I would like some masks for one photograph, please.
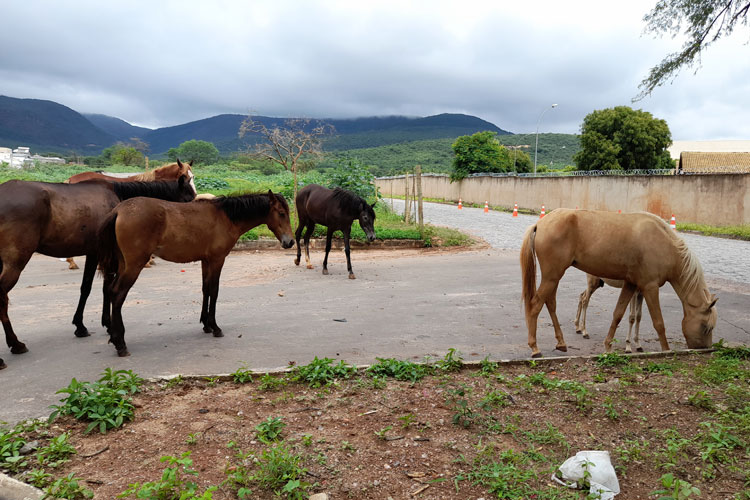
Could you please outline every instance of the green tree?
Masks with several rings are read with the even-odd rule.
[[[463,179],[473,173],[505,172],[512,168],[513,160],[508,150],[500,144],[496,137],[496,132],[490,131],[482,131],[469,136],[459,136],[452,146],[455,156],[453,162],[453,170],[451,174],[451,181]]]
[[[700,61],[700,55],[710,45],[725,35],[730,35],[738,24],[747,26],[750,3],[746,0],[659,0],[653,10],[643,18],[646,23],[645,31],[659,36],[665,33],[677,36],[681,31],[687,38],[680,51],[670,54],[657,65],[651,69],[649,74],[640,84],[641,91],[634,100],[639,100],[648,95],[656,88],[677,75],[682,67],[691,67]]]
[[[178,157],[181,161],[192,162],[195,164],[209,165],[217,162],[220,158],[220,153],[213,143],[200,140],[189,140],[184,142],[178,147],[169,149],[167,155],[170,161],[176,161]]]
[[[98,161],[92,161],[91,165],[100,165],[104,166],[111,165],[144,166],[145,160],[144,154],[130,146],[119,142],[114,145],[104,149],[99,157]]]
[[[621,170],[674,168],[667,148],[671,145],[671,133],[665,121],[653,117],[650,113],[625,106],[594,111],[585,117],[581,129],[581,150],[573,157],[579,170]]]

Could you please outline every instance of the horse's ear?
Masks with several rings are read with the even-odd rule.
[[[192,167],[194,160],[190,160],[188,164],[191,168]]]
[[[373,204],[370,205],[373,210],[374,210],[377,203],[377,199]]]
[[[182,163],[179,159],[178,157],[176,160],[178,165],[181,169],[185,167],[183,165]]]
[[[710,304],[707,308],[707,310],[709,310],[715,306],[719,298],[714,295],[712,295],[711,298],[712,300]]]
[[[269,200],[270,204],[273,205],[278,201],[275,196],[271,189],[270,188],[268,192]]]

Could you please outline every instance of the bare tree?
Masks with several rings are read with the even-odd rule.
[[[239,131],[239,136],[243,137],[248,134],[259,134],[263,140],[251,147],[251,155],[270,161],[282,166],[286,170],[292,172],[294,176],[293,185],[293,195],[296,200],[298,172],[302,163],[302,159],[320,158],[323,154],[322,145],[323,139],[334,132],[334,127],[321,121],[302,118],[292,118],[284,120],[282,125],[274,124],[270,128],[260,121],[254,120],[252,114],[244,120]]]

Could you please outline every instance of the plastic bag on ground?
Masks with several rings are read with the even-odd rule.
[[[569,488],[580,488],[588,478],[591,494],[599,494],[599,500],[612,500],[616,494],[620,494],[619,483],[615,471],[611,463],[608,451],[580,451],[575,456],[568,458],[559,468],[558,473],[552,476],[553,480]]]

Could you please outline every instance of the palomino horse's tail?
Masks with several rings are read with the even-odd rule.
[[[120,250],[117,242],[115,228],[117,216],[117,211],[113,210],[106,218],[100,227],[98,234],[98,257],[102,275],[112,274],[117,272],[120,258]]]
[[[536,258],[535,254],[534,243],[537,225],[535,224],[528,228],[524,236],[520,253],[520,259],[522,279],[522,300],[528,308],[536,291]]]

